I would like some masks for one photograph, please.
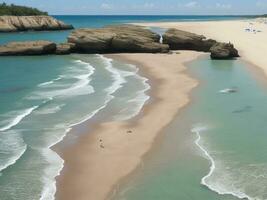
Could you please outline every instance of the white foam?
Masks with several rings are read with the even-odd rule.
[[[58,134],[56,139],[53,140],[55,141],[51,141],[47,142],[50,143],[47,148],[46,146],[40,150],[42,155],[46,158],[46,160],[49,164],[49,165],[45,170],[42,180],[44,185],[43,186],[42,192],[40,198],[40,200],[53,200],[55,199],[56,187],[56,182],[55,178],[60,175],[60,173],[64,166],[64,161],[57,153],[50,149],[52,148],[52,147],[64,139],[65,135],[71,130],[71,128],[67,128],[62,134]],[[53,139],[53,138],[49,137],[48,140]]]
[[[31,114],[37,107],[38,109],[38,106],[34,106],[28,109],[26,109],[22,111],[15,112],[16,114],[16,116],[12,119],[7,120],[10,121],[8,124],[0,128],[0,132],[8,130],[13,127],[17,125],[19,123],[27,116]]]
[[[66,70],[66,74],[62,75],[61,74],[58,78],[48,82],[40,88],[47,89],[48,85],[49,86],[49,90],[40,90],[36,91],[30,96],[26,99],[35,100],[42,99],[44,98],[49,99],[53,99],[57,97],[70,97],[74,96],[85,95],[94,93],[94,88],[90,85],[91,79],[90,77],[94,74],[95,68],[88,63],[84,62],[80,60],[76,60],[78,61],[74,61],[75,65],[73,68],[73,65],[70,69]],[[78,80],[74,83],[70,84],[59,83],[55,83],[56,80],[63,80],[66,79],[74,79]],[[58,89],[58,87],[63,87],[62,89]]]
[[[53,79],[50,81],[45,82],[38,85],[40,87],[42,87],[53,84],[54,82],[62,79],[62,77],[60,76],[57,78]]]
[[[150,89],[150,85],[146,82],[149,80],[145,78],[138,75],[138,69],[135,65],[127,64],[128,67],[134,70],[135,71],[126,71],[118,69],[114,67],[113,67],[112,63],[113,59],[107,58],[101,55],[99,55],[103,60],[105,62],[106,68],[112,75],[114,81],[112,85],[108,88],[106,90],[110,96],[109,101],[115,97],[111,94],[113,94],[119,89],[124,86],[122,85],[127,82],[125,78],[129,76],[134,76],[142,81],[145,87],[143,90],[138,91],[135,98],[129,101],[130,102],[134,102],[136,103],[134,111],[132,108],[130,113],[124,114],[119,114],[116,116],[116,120],[127,120],[137,115],[141,110],[146,101],[149,99],[149,96],[145,94],[146,91]],[[122,113],[128,109],[125,109],[120,112]]]
[[[132,103],[136,104],[134,106],[128,105],[127,104],[127,108],[123,110],[116,116],[116,120],[128,120],[138,115],[142,109],[144,105],[150,98],[150,96],[146,95],[146,92],[151,88],[149,84],[147,83],[148,79],[144,77],[139,76],[137,73],[138,73],[138,69],[136,68],[137,69],[135,73],[133,74],[136,78],[141,80],[143,85],[144,85],[144,89],[137,92],[135,98],[128,100],[128,103],[132,104]],[[121,114],[124,113],[125,111],[125,114]]]
[[[101,55],[98,55],[103,61],[105,65],[105,69],[110,72],[113,79],[113,82],[111,86],[106,89],[106,90],[111,97],[113,98],[112,94],[116,92],[118,89],[122,87],[123,83],[126,83],[126,81],[123,75],[123,71],[113,67],[112,62],[113,60],[109,58],[107,58]]]
[[[1,161],[0,166],[0,172],[5,169],[16,163],[18,159],[22,158],[21,157],[25,152],[27,148],[27,146],[24,142],[20,135],[13,131],[9,131],[1,134],[0,142],[1,146],[0,152],[5,154],[9,156],[9,158],[5,160],[5,162]],[[4,140],[3,138],[4,136]]]
[[[61,105],[50,106],[45,108],[39,109],[40,110],[36,111],[36,114],[39,114],[43,115],[48,114],[52,114],[56,113],[62,109],[63,106],[64,108],[65,104],[61,104]]]
[[[209,181],[209,179],[213,174],[216,169],[216,165],[215,161],[212,157],[208,151],[201,143],[201,132],[207,130],[207,127],[202,125],[197,125],[190,131],[197,135],[197,140],[196,138],[195,143],[199,148],[205,156],[210,162],[211,163],[209,171],[209,173],[201,179],[201,184],[206,186],[207,187],[211,190],[221,195],[232,195],[241,199],[256,200],[256,198],[253,198],[249,196],[243,192],[233,187],[232,186],[232,190],[227,189],[223,186],[218,184],[211,183],[211,181]]]

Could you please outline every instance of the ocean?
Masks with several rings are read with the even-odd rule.
[[[147,79],[138,74],[138,66],[122,63],[105,57],[101,55],[74,55],[52,56],[0,57],[0,200],[18,199],[29,200],[37,199],[52,200],[56,191],[55,180],[65,162],[50,148],[63,139],[73,126],[95,119],[98,121],[127,120],[137,115],[150,98],[147,94],[150,88]],[[264,122],[258,119],[264,119],[264,111],[265,96],[262,88],[255,84],[254,88],[241,88],[247,92],[241,92],[232,96],[215,93],[200,92],[197,98],[199,103],[191,107],[197,109],[189,112],[193,118],[188,121],[194,133],[184,129],[191,139],[189,146],[196,150],[189,155],[195,163],[199,168],[194,177],[182,175],[182,170],[190,170],[185,161],[183,166],[176,166],[177,157],[169,164],[172,170],[167,173],[161,169],[159,177],[167,175],[166,181],[170,178],[176,177],[180,181],[180,174],[184,181],[177,185],[175,181],[170,191],[168,181],[163,189],[164,192],[154,199],[164,199],[159,196],[165,194],[165,200],[170,193],[171,197],[184,197],[182,192],[176,189],[184,185],[187,189],[187,193],[196,197],[202,190],[216,199],[227,199],[215,193],[229,193],[229,191],[239,191],[238,195],[243,194],[254,196],[259,194],[259,199],[267,199],[266,194],[259,193],[267,188],[251,187],[258,180],[263,181],[265,163],[264,156],[265,137],[264,132]],[[241,16],[55,16],[57,18],[73,25],[77,28],[84,27],[101,27],[107,25],[133,22],[156,21],[195,21],[237,19],[244,18]],[[206,59],[197,63],[204,66],[199,73],[205,72],[215,75],[210,77],[213,87],[225,84],[215,90],[234,85],[240,87],[239,83],[247,82],[248,78],[240,75],[238,80],[233,78],[239,74],[233,69],[237,69],[248,76],[239,62],[231,64],[229,68],[227,62],[216,68],[217,64]],[[0,34],[0,44],[12,41],[39,40],[49,40],[57,42],[64,42],[70,31],[7,33]],[[128,199],[151,199],[160,191],[154,181],[149,179],[149,175],[158,172],[156,168],[142,176],[150,180],[145,180],[137,178],[135,184],[142,183],[142,187],[138,187],[125,193]],[[244,175],[244,178],[233,183],[232,179],[243,175],[239,170],[248,172],[252,170],[258,170],[255,176],[260,177],[245,185],[239,184],[243,181],[252,180]],[[206,175],[209,164],[213,159],[218,166],[203,181],[211,190],[200,186],[200,178]],[[262,98],[249,99],[245,103],[243,95],[249,95],[248,90],[252,92],[254,97],[260,94]],[[237,106],[236,113],[231,114],[232,118],[228,117],[225,108]],[[247,120],[252,120],[255,124],[248,127],[241,125]],[[220,83],[216,83],[217,72],[224,75]],[[152,196],[146,195],[142,193],[146,187],[151,192]],[[195,126],[199,122],[204,133],[200,133]],[[241,168],[249,162],[257,167]],[[240,128],[239,135],[232,135],[236,128]],[[218,181],[226,169],[225,180]],[[254,107],[249,100],[253,100],[258,109],[254,111]],[[240,154],[240,158],[224,152],[232,151],[234,155]],[[231,98],[239,97],[232,106]],[[250,135],[252,130],[258,130],[257,135]],[[236,184],[231,190],[227,188],[229,184]],[[259,154],[252,162],[249,158]],[[222,102],[215,102],[217,95]],[[253,190],[251,194],[243,189]],[[212,117],[208,115],[207,111],[213,113]],[[241,121],[233,121],[235,116]],[[228,126],[223,126],[218,122],[223,122]],[[175,176],[170,177],[170,172],[173,172]],[[221,169],[217,163],[223,163]],[[216,125],[222,129],[215,130]],[[238,142],[245,142],[241,145],[237,145]],[[253,143],[256,147],[251,151]],[[161,30],[154,28],[155,31],[161,32]],[[216,97],[206,100],[216,94]],[[215,104],[219,110],[214,109]],[[227,77],[231,77],[231,83]],[[219,152],[218,155],[212,152]],[[242,106],[237,104],[242,102]],[[214,121],[209,121],[210,117]],[[187,162],[191,162],[188,157]],[[227,164],[223,165],[225,160]]]

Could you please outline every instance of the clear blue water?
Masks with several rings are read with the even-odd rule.
[[[38,199],[49,200],[54,198],[55,189],[55,177],[63,167],[63,160],[49,148],[62,139],[72,126],[89,119],[96,118],[100,110],[106,120],[126,120],[136,115],[149,97],[145,94],[149,87],[145,78],[138,75],[138,69],[134,66],[110,60],[99,55],[68,55],[66,56],[39,56],[17,57],[0,57],[0,200],[7,200],[20,199],[27,200]],[[130,22],[151,21],[171,21],[236,19],[240,17],[225,16],[221,17],[217,16],[208,17],[196,16],[55,16],[58,18],[77,27],[101,27],[106,25]],[[57,42],[65,41],[70,31],[57,31],[53,32],[35,32],[0,34],[0,44],[12,41],[37,40],[49,40]]]

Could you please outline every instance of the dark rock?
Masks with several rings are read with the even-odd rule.
[[[99,29],[79,29],[72,32],[68,38],[68,42],[75,44],[76,52],[81,53],[114,53],[118,52],[139,53],[159,53],[168,52],[170,46],[163,44],[159,44],[160,37],[159,35],[149,30],[139,26],[129,25],[122,25],[120,26],[111,26]]]
[[[163,36],[163,42],[164,44],[168,44],[171,50],[191,50],[200,51],[209,52],[210,48],[217,42],[214,40],[210,40],[212,39],[207,40],[204,36],[176,29],[170,29],[166,31],[166,32]]]
[[[218,42],[212,46],[210,50],[211,54],[211,58],[214,59],[230,59],[234,58],[239,57],[239,55],[237,49],[234,48],[233,44],[229,43],[220,43]]]
[[[60,55],[64,55],[72,53],[74,50],[75,44],[71,43],[59,43],[61,44],[57,44],[55,54]]]
[[[56,44],[52,42],[48,41],[27,41],[23,42],[11,42],[5,45],[0,46],[0,56],[9,55],[42,55],[53,54],[56,50]]]

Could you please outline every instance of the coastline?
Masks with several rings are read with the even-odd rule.
[[[188,51],[182,51],[177,54],[119,54],[109,55],[108,57],[136,65],[140,69],[140,73],[149,79],[149,83],[151,87],[150,93],[152,101],[145,105],[137,117],[128,121],[104,123],[96,126],[93,131],[80,137],[76,144],[71,147],[64,150],[61,156],[65,162],[64,168],[57,180],[57,186],[56,199],[95,199],[100,200],[108,197],[119,182],[137,168],[142,161],[143,157],[151,148],[157,136],[172,120],[176,116],[180,109],[189,103],[189,93],[193,88],[197,86],[198,82],[189,77],[185,72],[186,69],[184,64],[195,59],[204,53]]]
[[[138,25],[149,27],[156,27],[168,29],[170,28],[174,28],[198,34],[202,34],[208,38],[211,38],[221,42],[232,42],[239,51],[241,59],[256,66],[260,68],[264,71],[265,75],[267,75],[267,58],[265,55],[267,48],[265,44],[267,43],[267,38],[266,34],[267,30],[267,25],[259,19],[246,19],[242,20],[234,20],[216,21],[194,22],[167,22],[145,23],[132,23]],[[255,33],[251,31],[249,32],[245,30],[249,28],[252,30],[261,31]]]

